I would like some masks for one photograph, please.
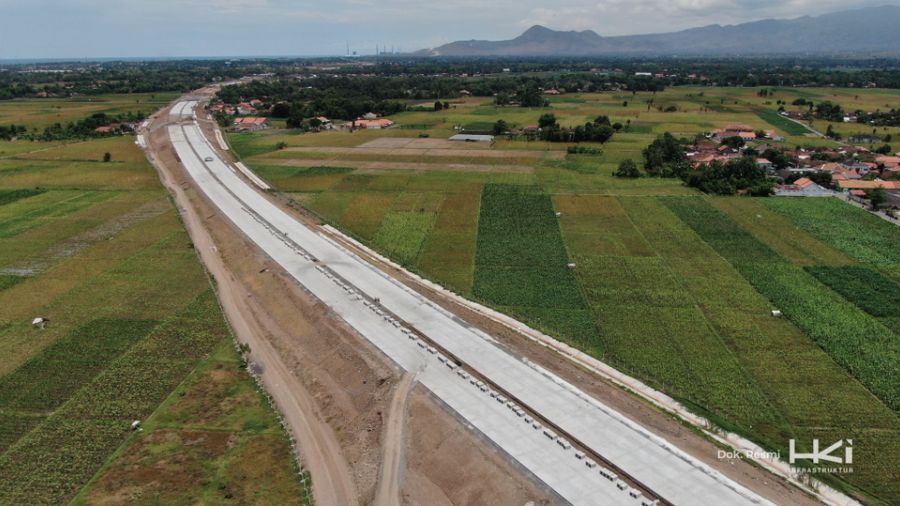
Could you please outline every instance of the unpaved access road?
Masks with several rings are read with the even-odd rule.
[[[407,371],[399,382],[393,395],[384,429],[384,437],[382,443],[382,466],[373,506],[399,506],[401,501],[400,493],[402,485],[404,437],[404,431],[406,423],[409,395],[414,385],[415,376],[418,371]]]

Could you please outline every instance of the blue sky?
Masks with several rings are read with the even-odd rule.
[[[0,0],[0,60],[22,58],[156,57],[266,55],[343,55],[347,42],[361,54],[372,54],[377,43],[409,51],[463,39],[504,39],[514,37],[535,23],[558,29],[592,29],[604,36],[671,31],[714,23],[731,24],[772,17],[785,18],[819,14],[865,6],[893,3],[897,0],[569,0],[441,0],[329,0],[323,1],[265,0]]]

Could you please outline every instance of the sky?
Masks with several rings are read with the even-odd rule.
[[[39,58],[160,57],[209,56],[301,56],[345,54],[347,45],[360,54],[373,54],[377,45],[404,52],[433,47],[456,40],[478,39],[499,40],[512,38],[537,23],[554,29],[577,30],[591,29],[604,36],[667,32],[711,24],[732,24],[768,18],[795,18],[875,5],[895,4],[898,0],[551,0],[314,0],[0,0],[0,60]]]

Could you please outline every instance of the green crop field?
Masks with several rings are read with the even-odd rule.
[[[208,367],[224,367],[238,375],[220,395],[225,405],[242,399],[256,407],[227,415],[231,421],[246,416],[246,426],[233,428],[233,445],[202,447],[203,456],[221,464],[222,473],[208,480],[172,480],[156,502],[201,502],[226,494],[261,503],[260,491],[273,492],[271,504],[298,503],[303,495],[285,435],[238,365],[230,334],[194,248],[157,176],[130,136],[67,142],[0,141],[0,354],[5,358],[0,364],[0,504],[60,504],[74,497],[101,470],[133,465],[128,458],[140,437],[129,430],[132,420],[146,420],[211,352],[216,351],[216,362],[207,361]],[[85,100],[21,100],[0,102],[0,124],[24,124],[29,128],[41,128],[49,123],[79,120],[95,112],[153,111],[175,96],[168,94],[93,97]],[[130,490],[140,485],[140,476],[117,477],[115,483]],[[166,467],[174,476],[187,475],[189,463],[173,461]],[[205,405],[191,405],[181,415],[187,419],[205,415]],[[102,477],[91,487],[88,502],[102,501]],[[30,325],[36,315],[50,319],[44,330]],[[188,434],[196,428],[171,426],[171,434]],[[254,469],[248,471],[239,461],[245,456],[254,459]],[[141,435],[149,441],[167,434],[149,430]],[[255,485],[249,477],[256,473],[264,478]],[[228,486],[210,485],[215,479],[228,481]],[[102,161],[105,152],[111,153],[111,162]]]
[[[144,430],[127,441],[79,494],[71,504],[99,504],[113,502],[124,495],[139,497],[148,502],[169,504],[206,503],[269,504],[309,504],[309,493],[296,478],[297,472],[283,431],[272,411],[246,371],[241,369],[230,340],[225,338],[210,356],[180,384],[143,425]]]
[[[454,100],[449,111],[405,111],[390,118],[417,129],[304,134],[279,130],[229,136],[249,166],[323,218],[409,268],[461,294],[494,307],[591,354],[669,394],[723,428],[737,432],[784,455],[789,441],[855,439],[854,474],[823,477],[833,485],[890,503],[900,502],[900,485],[891,473],[900,452],[899,318],[894,311],[900,277],[900,233],[895,226],[836,199],[705,197],[675,179],[619,179],[610,175],[623,159],[641,160],[641,150],[663,131],[689,137],[738,122],[785,135],[785,145],[838,145],[778,116],[776,99],[790,103],[797,98],[841,103],[846,110],[900,107],[895,91],[776,88],[765,98],[755,88],[669,88],[658,93],[579,93],[550,98],[550,109],[494,106],[488,98]],[[544,112],[554,112],[562,125],[578,125],[604,114],[624,126],[607,144],[588,144],[601,154],[565,154],[566,144],[498,138],[492,148],[446,143],[456,124],[484,129],[500,118],[512,125],[533,125]],[[675,105],[676,112],[660,112],[658,105]],[[510,164],[526,168],[517,172],[503,169]],[[776,307],[784,317],[771,316]]]
[[[810,132],[810,130],[804,126],[782,116],[776,110],[770,109],[758,109],[757,112],[758,116],[776,128],[791,135],[797,135],[801,136]]]

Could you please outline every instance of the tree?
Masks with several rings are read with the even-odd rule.
[[[754,157],[744,157],[737,160],[731,160],[724,162],[718,160],[702,165],[696,170],[681,176],[688,185],[699,189],[704,192],[713,194],[730,195],[742,192],[757,196],[765,196],[770,194],[774,184],[772,180],[766,177],[764,170],[759,167]]]
[[[552,126],[557,125],[557,119],[553,113],[545,113],[540,116],[538,123],[539,128],[544,129]]]
[[[887,197],[886,192],[883,187],[877,187],[877,188],[865,190],[866,196],[869,200],[873,210],[877,211],[882,204],[887,201]]]
[[[721,144],[725,145],[733,149],[739,149],[745,145],[745,142],[743,138],[739,136],[733,136],[725,138],[721,141]]]
[[[107,163],[111,161],[111,153],[109,152],[105,152],[103,156],[103,162],[107,162]]]
[[[616,177],[631,178],[637,178],[641,175],[637,165],[632,159],[627,159],[620,162],[617,170],[612,174]]]
[[[772,148],[768,148],[762,153],[762,157],[768,159],[773,165],[777,169],[784,169],[790,165],[791,161],[785,154],[782,150]]]
[[[444,110],[448,110],[450,109],[450,105],[449,102],[445,101],[444,103],[443,101],[443,108]]]
[[[286,121],[286,127],[294,129],[303,127],[303,118],[300,114],[292,113],[290,117]]]
[[[840,105],[826,101],[815,105],[815,115],[820,118],[831,121],[843,121],[844,111]]]
[[[271,116],[277,118],[288,118],[291,112],[291,108],[288,103],[282,102],[277,102],[272,108],[271,112]]]
[[[435,101],[434,104],[434,111],[440,111],[443,109],[443,105],[442,102],[438,101]]]
[[[644,169],[650,176],[669,177],[680,176],[685,173],[690,169],[690,165],[688,161],[682,144],[670,133],[667,132],[662,135],[657,137],[649,146],[642,151],[644,162]]]
[[[544,107],[548,105],[547,101],[536,86],[529,86],[519,93],[520,103],[522,107]]]
[[[890,145],[888,144],[884,144],[875,150],[876,153],[881,154],[886,154],[884,155],[891,153],[892,149]]]
[[[504,121],[506,120],[498,119],[493,126],[493,133],[495,136],[502,135],[508,132],[509,130],[508,124]]]

